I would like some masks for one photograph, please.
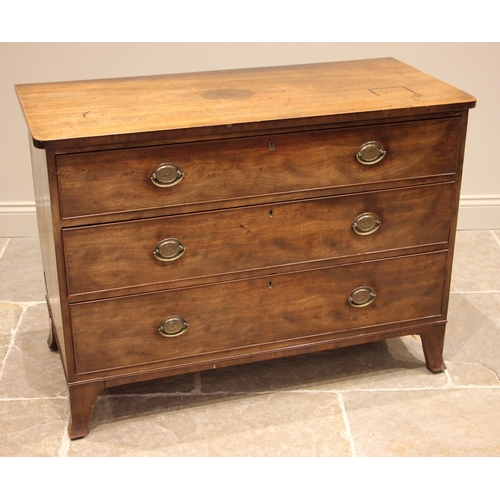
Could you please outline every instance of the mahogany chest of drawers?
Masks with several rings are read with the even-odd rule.
[[[21,85],[15,86],[29,127],[39,229],[52,330],[48,345],[60,353],[69,388],[71,411],[70,438],[86,436],[96,396],[106,387],[201,370],[333,348],[411,334],[420,336],[428,368],[434,372],[444,370],[442,356],[468,112],[476,103],[471,96],[391,58],[371,60],[121,79]]]

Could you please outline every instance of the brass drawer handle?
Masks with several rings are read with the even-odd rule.
[[[176,315],[165,317],[159,324],[158,329],[159,333],[163,336],[168,338],[180,336],[182,334],[188,329],[189,325],[183,317]]]
[[[376,296],[374,292],[370,288],[366,286],[362,286],[353,290],[349,296],[348,299],[349,304],[353,306],[358,308],[367,306],[375,300]]]
[[[359,215],[356,217],[352,225],[352,227],[355,233],[363,236],[372,234],[377,231],[381,224],[381,222],[376,214],[368,212]]]
[[[371,141],[364,144],[359,147],[356,154],[356,158],[358,162],[364,165],[373,165],[381,161],[385,157],[386,153],[384,149],[381,144],[375,141]]]
[[[182,180],[184,174],[180,168],[176,165],[172,163],[160,163],[154,168],[152,173],[150,177],[151,181],[157,186],[163,188],[175,186],[177,184]]]
[[[156,245],[153,255],[159,260],[165,262],[173,261],[178,259],[184,254],[185,250],[184,246],[178,239],[172,238],[168,238],[161,241]]]

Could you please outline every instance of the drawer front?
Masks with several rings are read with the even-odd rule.
[[[64,218],[186,205],[193,205],[222,200],[235,200],[276,194],[311,190],[454,173],[457,167],[460,121],[459,117],[379,126],[211,141],[186,144],[61,155],[57,156],[57,166],[61,213]],[[361,164],[355,157],[361,145],[375,140],[382,145],[386,153],[382,160],[370,165]],[[160,164],[169,164],[158,171],[157,179],[161,178],[161,170],[165,173],[168,187],[157,187],[151,180],[152,171]],[[179,174],[170,164],[176,165],[183,174]]]
[[[194,359],[200,361],[241,352],[263,352],[268,348],[301,345],[321,340],[321,335],[343,332],[381,325],[403,326],[414,320],[441,317],[447,252],[434,253],[250,279],[134,296],[72,304],[70,308],[77,372],[83,373],[157,362]],[[354,307],[348,300],[354,290],[360,287],[370,287],[376,298],[364,307]],[[363,302],[368,296],[361,291],[352,295],[356,301]],[[163,325],[164,333],[177,336],[167,337],[159,333],[159,325]]]
[[[219,275],[227,273],[253,270],[395,249],[447,242],[450,222],[454,182],[383,191],[364,194],[322,198],[299,202],[282,203],[235,209],[68,229],[63,231],[67,270],[68,287],[70,295]],[[352,226],[355,220],[358,227],[356,233]]]

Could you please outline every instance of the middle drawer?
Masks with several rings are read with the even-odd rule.
[[[296,202],[281,203],[184,215],[66,229],[62,231],[66,259],[69,296],[116,289],[121,293],[142,286],[224,274],[283,266],[402,248],[410,248],[446,242],[448,238],[454,182],[352,195],[336,196]]]

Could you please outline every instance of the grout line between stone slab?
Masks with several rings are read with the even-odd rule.
[[[425,387],[417,388],[419,387],[409,388],[390,388],[368,389],[359,388],[349,389],[345,389],[339,392],[345,393],[358,392],[399,392],[438,391],[446,391],[458,389],[463,390],[490,389],[500,389],[500,384],[496,385],[455,385],[453,382],[449,383],[449,380],[444,386],[440,387]],[[334,391],[325,391],[328,392],[336,392]],[[323,392],[321,391],[315,391],[318,392]]]
[[[262,395],[280,393],[310,393],[315,394],[324,393],[328,393],[341,395],[346,393],[359,392],[399,392],[436,391],[460,389],[463,390],[488,389],[500,389],[500,383],[497,385],[457,385],[453,383],[448,372],[446,370],[446,384],[440,387],[423,387],[401,388],[380,388],[372,389],[364,388],[342,389],[333,389],[329,390],[313,389],[275,390],[250,392],[248,391],[235,392],[217,391],[204,393],[186,392],[162,393],[140,393],[118,394],[111,394],[99,395],[98,398],[112,398],[110,399],[140,397],[144,398],[201,396],[207,397],[214,396],[221,396]]]
[[[23,308],[35,307],[39,305],[46,304],[46,301],[42,300],[38,301],[18,301],[4,300],[0,300],[0,303],[18,305]]]
[[[350,423],[348,418],[342,393],[337,391],[338,402],[341,409],[342,414],[345,427],[345,433],[341,433],[342,437],[349,442],[350,452],[350,457],[356,457],[356,452],[354,443],[354,439],[351,432]]]
[[[493,230],[490,231],[493,237],[498,244],[500,248],[500,240],[497,236]]]
[[[455,388],[455,384],[454,384],[451,376],[447,368],[444,372],[445,376],[446,375],[448,382],[447,386],[450,387]]]
[[[2,258],[5,252],[5,251],[9,244],[11,240],[11,238],[7,238],[5,245],[1,248],[0,249],[0,259]]]
[[[60,446],[58,450],[58,457],[67,457],[69,452],[71,440],[70,440],[68,432],[67,427],[65,427],[62,435],[61,442]]]
[[[2,402],[17,401],[24,401],[45,400],[67,400],[69,396],[34,396],[32,397],[0,397],[0,401]]]
[[[26,313],[28,307],[24,306],[24,308],[21,304],[17,303],[22,309],[21,313],[15,326],[15,327],[11,329],[10,341],[4,357],[0,366],[0,380],[2,379],[5,366],[10,353],[14,345],[16,335],[20,325],[23,320]]]
[[[16,336],[19,328],[29,308],[40,305],[46,303],[43,301],[21,302],[7,301],[1,301],[2,303],[18,305],[22,310],[18,320],[14,328],[11,329],[11,333],[10,340],[7,350],[3,359],[0,363],[0,380],[2,379],[4,370],[7,360],[14,345]]]

